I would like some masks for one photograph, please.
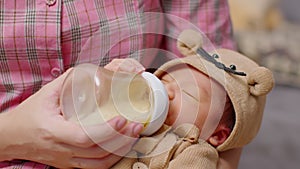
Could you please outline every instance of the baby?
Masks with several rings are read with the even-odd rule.
[[[117,164],[112,168],[190,168],[201,168],[205,169],[212,168],[217,168],[218,153],[229,149],[241,147],[249,143],[256,135],[260,127],[263,112],[267,93],[272,89],[274,83],[272,73],[267,69],[258,65],[246,57],[238,53],[224,49],[218,49],[212,56],[202,49],[202,40],[197,33],[191,30],[186,30],[178,37],[178,48],[185,57],[180,59],[175,59],[168,62],[161,66],[154,74],[161,79],[165,86],[170,100],[169,111],[165,125],[151,137],[142,137],[135,145],[132,151]],[[112,65],[107,65],[107,68],[112,69],[116,65],[113,60]]]

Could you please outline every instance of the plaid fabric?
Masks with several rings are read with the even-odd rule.
[[[47,4],[47,0],[0,0],[0,67],[1,71],[0,78],[0,112],[6,111],[16,106],[38,90],[45,84],[53,80],[68,68],[83,62],[93,62],[102,66],[108,63],[113,58],[133,57],[142,60],[147,65],[163,50],[169,51],[176,56],[181,56],[176,48],[176,37],[183,29],[194,27],[205,33],[215,46],[221,46],[225,48],[233,48],[231,25],[227,1],[217,0],[150,0],[123,0],[108,1],[98,0],[58,0],[53,4]],[[17,163],[9,162],[0,163],[0,168],[43,168],[47,167],[35,163],[18,161]]]
[[[11,161],[8,161],[0,162],[0,168],[3,169],[51,169],[52,167],[42,164],[34,162],[19,160],[15,160]]]

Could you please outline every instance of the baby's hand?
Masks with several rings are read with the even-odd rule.
[[[113,59],[110,63],[103,67],[105,68],[112,71],[118,71],[127,72],[140,73],[144,71],[146,71],[145,70],[144,66],[140,64],[137,60],[131,58],[128,58],[124,59]]]

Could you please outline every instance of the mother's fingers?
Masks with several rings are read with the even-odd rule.
[[[79,147],[68,145],[64,145],[64,147],[66,147],[72,151],[73,156],[77,157],[86,158],[102,158],[110,154],[111,153],[116,153],[116,155],[123,156],[131,149],[132,145],[136,142],[138,134],[142,129],[142,125],[132,123],[127,126],[119,133],[108,139],[105,141],[97,143],[99,144],[94,143],[94,145],[90,147],[82,148],[84,147]],[[136,128],[134,129],[138,131],[133,131],[126,129],[126,127],[129,128]],[[136,133],[133,136],[132,133]]]
[[[69,69],[57,78],[51,82],[45,85],[45,86],[40,89],[43,90],[50,92],[48,91],[54,91],[58,93],[60,93],[59,91],[61,90],[63,83],[68,74],[73,70],[73,68],[69,68]]]
[[[55,126],[55,131],[53,131],[57,141],[67,144],[79,147],[86,148],[90,147],[96,144],[101,145],[112,143],[122,145],[126,144],[126,142],[123,142],[122,139],[126,140],[131,139],[138,137],[143,128],[143,124],[133,123],[126,124],[127,120],[120,116],[114,118],[106,123],[103,123],[98,125],[88,126],[80,126],[76,124],[70,123],[66,123],[70,125],[60,126]],[[114,140],[118,140],[118,142],[112,141],[112,137]]]
[[[119,127],[116,131],[116,127],[114,127],[110,122],[106,124],[102,124],[101,126],[94,126],[84,127],[86,133],[91,140],[93,142],[90,142],[90,146],[94,145],[92,144],[105,145],[102,143],[107,143],[107,142],[111,143],[116,142],[111,140],[120,140],[119,145],[123,145],[124,144],[122,140],[125,139],[130,139],[138,137],[143,128],[143,125],[138,123],[130,123],[128,124],[120,130]]]
[[[139,133],[142,131],[143,127],[141,124],[132,123],[125,127],[125,129],[110,139],[105,141],[97,144],[103,149],[109,152],[122,153],[120,154],[116,154],[121,156],[126,155],[122,152],[117,152],[118,149],[120,149],[126,145],[133,145],[136,141]],[[134,128],[132,129],[137,131],[134,131],[130,130],[130,127],[131,128]],[[128,130],[126,128],[129,128]],[[131,147],[132,146],[128,147],[131,148]]]
[[[129,145],[125,145],[119,149],[112,153],[108,154],[104,157],[85,158],[77,157],[72,158],[70,162],[73,167],[80,168],[99,168],[104,169],[109,168],[122,158],[125,154],[129,152],[132,146],[132,143],[127,144]]]
[[[126,126],[127,120],[123,117],[120,116],[108,121],[107,123],[103,123],[98,125],[88,126],[82,126],[84,131],[85,131],[86,135],[90,138],[92,142],[90,142],[89,146],[91,146],[94,144],[100,143],[109,139],[115,136],[116,135],[118,135],[121,130],[124,130],[125,125],[128,129],[127,124]],[[134,129],[128,128],[132,131]]]
[[[127,58],[129,59],[125,59],[119,66],[119,70],[118,68],[119,71],[129,72],[140,73],[146,69],[136,60],[131,58]]]
[[[79,147],[89,147],[99,142],[101,142],[115,136],[120,131],[123,129],[127,122],[128,121],[124,118],[120,116],[114,118],[106,123],[98,124],[100,125],[88,126],[81,126],[72,122],[58,123],[63,125],[59,126],[55,126],[53,133],[54,137],[56,137],[57,142],[61,142],[67,144]]]
[[[109,64],[106,65],[105,68],[113,71],[120,71],[127,72],[140,73],[144,71],[145,70],[144,66],[137,61],[137,60],[131,58],[128,58],[124,59],[116,59],[112,60]]]
[[[93,159],[100,159],[105,158],[110,155],[112,154],[120,156],[123,156],[127,154],[131,149],[131,148],[135,142],[136,139],[132,139],[128,140],[122,142],[122,145],[116,145],[113,151],[107,151],[100,146],[96,145],[93,146],[88,148],[81,148],[68,145],[62,145],[67,149],[72,150],[72,154],[73,158]]]

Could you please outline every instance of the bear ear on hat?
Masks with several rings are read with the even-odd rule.
[[[270,92],[274,85],[274,80],[272,72],[268,69],[264,67],[257,67],[254,71],[248,74],[247,79],[248,84],[250,87],[250,93],[255,96],[260,96],[265,95]]]
[[[177,47],[180,52],[185,56],[193,55],[196,54],[197,49],[201,48],[203,44],[203,40],[201,34],[193,30],[189,29],[182,31],[177,39]]]

